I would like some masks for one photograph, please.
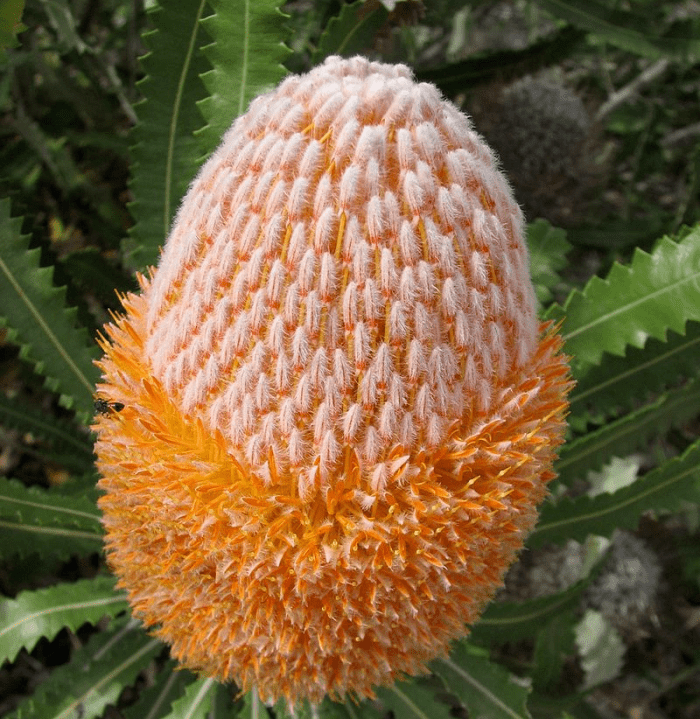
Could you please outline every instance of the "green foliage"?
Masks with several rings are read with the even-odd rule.
[[[98,351],[91,338],[117,305],[115,293],[136,289],[131,270],[154,265],[186,188],[223,133],[254,98],[278,83],[289,70],[304,72],[330,54],[356,54],[409,63],[419,80],[434,82],[455,102],[482,112],[505,83],[546,68],[568,79],[597,115],[591,153],[592,172],[576,178],[581,190],[569,202],[565,229],[551,218],[527,217],[532,277],[543,317],[560,321],[577,384],[571,395],[570,435],[557,464],[558,477],[522,558],[536,562],[556,545],[611,536],[616,529],[653,526],[674,547],[681,570],[666,580],[694,601],[699,582],[700,408],[700,143],[697,120],[700,19],[678,3],[559,0],[519,0],[506,4],[515,26],[491,2],[450,0],[431,3],[421,18],[413,2],[284,3],[279,0],[165,0],[145,4],[114,1],[0,0],[0,50],[5,56],[0,81],[0,378],[0,466],[10,479],[0,478],[0,576],[11,597],[0,600],[0,657],[9,673],[28,656],[43,671],[45,647],[71,635],[70,660],[44,676],[32,695],[22,699],[10,719],[85,719],[110,716],[109,704],[126,719],[307,719],[437,718],[469,714],[470,719],[591,717],[584,693],[631,670],[620,661],[651,652],[625,653],[630,639],[599,621],[586,602],[595,572],[550,594],[495,600],[448,657],[430,662],[431,676],[380,688],[376,701],[266,706],[253,691],[238,697],[237,690],[183,670],[130,618],[127,603],[106,571],[90,431]],[[690,719],[700,657],[688,651],[675,659],[689,665],[679,676],[663,676],[663,668],[637,665],[635,674],[656,677],[666,714]],[[617,465],[633,467],[618,488],[598,487],[593,471]]]
[[[599,38],[611,43],[624,50],[641,55],[654,58],[665,56],[672,56],[697,59],[700,55],[700,41],[692,37],[684,38],[669,38],[660,36],[651,19],[632,12],[610,7],[610,3],[606,3],[595,0],[538,0],[539,4],[556,16],[564,20],[593,33]]]
[[[580,601],[582,592],[589,585],[590,577],[578,582],[571,587],[561,592],[543,597],[520,602],[500,602],[492,604],[484,613],[472,629],[469,640],[481,645],[497,643],[499,639],[506,637],[512,642],[525,638],[530,638],[538,634],[542,628],[577,606]]]
[[[185,670],[178,670],[176,662],[171,660],[167,662],[163,669],[159,672],[153,684],[142,692],[136,703],[124,711],[124,719],[142,719],[146,717],[162,717],[169,711],[173,703],[183,696],[187,687],[195,681],[194,674]]]
[[[612,679],[619,674],[622,664],[625,651],[623,642],[614,627],[610,626],[600,612],[588,610],[576,628],[576,640],[580,651],[582,667],[585,673],[584,690],[588,689]]]
[[[0,556],[6,557],[16,554],[29,554],[37,552],[58,558],[67,558],[74,554],[86,554],[102,550],[102,530],[99,511],[92,501],[82,497],[69,497],[34,487],[28,487],[17,481],[10,481],[0,477]]]
[[[697,301],[700,290],[700,225],[677,242],[667,237],[662,238],[651,255],[638,248],[629,267],[616,262],[605,280],[594,275],[582,291],[573,291],[562,308],[553,305],[547,316],[558,319],[564,318],[562,330],[567,352],[572,355],[575,374],[580,375],[591,365],[599,364],[604,351],[616,355],[623,355],[627,346],[642,347],[649,337],[665,341],[669,329],[680,334],[684,334],[686,321],[700,319],[700,305]]]
[[[92,719],[100,716],[107,705],[116,701],[124,687],[132,684],[138,675],[162,649],[162,644],[138,629],[135,623],[122,622],[114,623],[114,628],[94,635],[85,646],[75,652],[72,663],[55,669],[32,697],[21,704],[17,711],[10,715],[10,719]]]
[[[143,35],[151,51],[141,61],[146,76],[138,84],[145,98],[136,108],[140,120],[132,132],[133,173],[131,186],[135,199],[129,208],[137,221],[131,232],[130,260],[138,269],[157,263],[159,248],[163,245],[179,202],[202,161],[218,144],[222,134],[255,96],[275,85],[285,74],[281,63],[288,53],[283,43],[285,35],[278,0],[221,2],[211,1],[212,15],[205,0],[187,0],[153,12],[154,29]]]
[[[445,94],[452,95],[462,92],[469,87],[505,77],[517,77],[533,72],[560,62],[568,56],[573,48],[583,41],[586,34],[574,28],[565,28],[532,44],[521,50],[508,49],[475,55],[460,61],[433,68],[419,69],[416,74],[419,80],[436,84]]]
[[[8,47],[13,47],[17,45],[16,35],[20,28],[20,23],[25,0],[0,0],[0,58],[4,58],[4,49]]]
[[[208,718],[217,719],[224,716],[215,713],[212,715],[210,711],[216,690],[216,683],[211,679],[196,679],[186,688],[184,696],[174,702],[172,707],[172,711],[166,715],[166,719],[210,719]]]
[[[164,243],[179,202],[196,172],[201,154],[200,143],[193,133],[203,125],[196,103],[205,97],[205,89],[199,77],[210,68],[201,50],[204,40],[204,32],[200,22],[206,10],[206,0],[184,0],[168,4],[167,9],[155,8],[152,14],[153,29],[144,34],[143,39],[151,51],[140,60],[145,76],[138,85],[144,99],[136,107],[139,121],[132,131],[132,178],[130,186],[135,199],[129,208],[135,220],[128,249],[130,263],[141,269],[157,263],[159,249]]]
[[[571,500],[565,499],[558,502],[545,504],[541,512],[539,523],[529,539],[528,545],[535,548],[546,542],[561,543],[570,539],[583,540],[589,534],[609,536],[618,528],[635,528],[642,513],[652,510],[676,511],[684,500],[696,502],[700,499],[700,440],[697,440],[681,455],[665,462],[656,469],[645,474],[629,486],[610,494],[604,493],[592,498],[586,495]]]
[[[464,642],[459,642],[447,659],[434,660],[431,665],[432,669],[443,681],[447,689],[458,697],[474,719],[523,719],[531,717],[527,707],[528,689],[518,682],[503,667],[489,661],[486,652]]]
[[[640,408],[606,424],[598,429],[587,433],[573,440],[562,450],[557,467],[561,481],[569,484],[589,471],[598,469],[613,456],[623,456],[647,445],[650,439],[658,435],[660,430],[665,430],[673,426],[679,426],[696,416],[700,400],[700,385],[696,380],[680,388],[660,395]]]
[[[0,633],[0,662],[7,660],[13,661],[20,649],[25,648],[30,651],[43,636],[51,640],[64,627],[75,631],[86,622],[94,624],[105,616],[113,617],[129,608],[125,596],[114,591],[115,578],[107,576],[99,576],[93,579],[80,580],[74,583],[63,583],[49,588],[23,592],[14,600],[0,600],[0,611],[2,626]]]
[[[570,405],[573,416],[572,421],[589,418],[591,412],[596,412],[596,418],[607,418],[623,411],[628,411],[642,398],[653,397],[688,377],[696,377],[700,369],[700,322],[689,321],[683,334],[669,333],[666,341],[649,339],[643,348],[628,347],[624,358],[604,354],[599,365],[594,366],[582,377],[578,379],[577,384],[570,396]]]
[[[567,242],[565,230],[554,227],[544,219],[538,219],[527,227],[527,242],[529,250],[532,281],[535,288],[538,300],[542,304],[549,304],[552,299],[552,288],[555,288],[560,281],[558,273],[567,265],[566,256],[572,246]]]
[[[378,4],[373,7],[369,7],[364,0],[356,0],[356,2],[343,5],[338,15],[330,20],[327,27],[321,36],[318,46],[313,56],[314,65],[322,62],[324,58],[330,55],[339,55],[347,57],[360,53],[367,46],[368,42],[386,22],[388,15],[387,9]]]
[[[245,695],[243,708],[240,715],[242,719],[267,719],[267,712],[256,691],[252,690]]]
[[[435,692],[415,681],[397,682],[390,688],[380,688],[376,693],[384,706],[392,711],[395,716],[405,717],[407,719],[446,719],[450,717],[449,707],[436,701]]]
[[[260,94],[271,89],[284,77],[286,71],[282,64],[290,52],[284,43],[287,34],[284,30],[280,0],[210,0],[215,12],[201,23],[214,41],[202,49],[213,67],[201,77],[209,93],[198,105],[208,124],[198,133],[203,145],[203,155],[208,156],[218,145],[223,134],[237,117],[244,113],[251,101]]]
[[[40,249],[29,250],[28,237],[21,234],[19,218],[10,218],[10,204],[8,199],[0,200],[0,279],[0,326],[8,326],[11,340],[20,347],[22,357],[33,366],[34,370],[45,377],[45,387],[59,393],[61,403],[68,408],[75,407],[82,419],[92,413],[92,393],[98,374],[92,363],[97,354],[95,346],[90,347],[87,333],[76,328],[75,310],[66,306],[64,289],[53,286],[53,267],[40,267]]]
[[[319,707],[320,719],[383,719],[383,713],[371,702],[367,701],[357,704],[353,702],[338,703],[332,701],[326,697]],[[252,719],[247,717],[246,719]]]
[[[562,675],[566,658],[574,653],[575,634],[573,629],[574,621],[574,614],[571,610],[560,613],[539,628],[533,655],[534,662],[533,677],[533,685],[536,690],[545,692],[555,687]]]
[[[34,440],[43,441],[45,456],[73,471],[80,473],[87,473],[94,470],[94,457],[90,440],[87,433],[80,431],[78,422],[65,420],[38,410],[21,401],[0,395],[0,424],[7,429],[12,429],[32,436]]]

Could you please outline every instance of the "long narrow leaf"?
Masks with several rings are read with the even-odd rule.
[[[446,95],[455,95],[476,84],[489,82],[497,79],[501,82],[509,78],[516,78],[558,63],[571,55],[585,38],[586,33],[576,28],[566,27],[561,30],[550,34],[522,50],[506,50],[495,52],[480,53],[458,62],[443,66],[415,71],[418,81],[435,83]]]
[[[0,199],[0,327],[8,326],[8,339],[20,346],[21,356],[30,363],[35,371],[45,377],[47,388],[58,393],[63,406],[76,409],[84,421],[92,414],[92,392],[99,373],[92,363],[98,355],[97,346],[90,341],[86,331],[77,329],[75,309],[66,307],[65,289],[53,286],[53,268],[39,266],[40,249],[29,250],[28,236],[23,236],[20,231],[21,219],[10,217],[10,201]]]
[[[600,494],[593,498],[583,496],[573,500],[563,500],[555,504],[546,504],[542,510],[540,521],[528,540],[528,546],[537,547],[547,542],[562,543],[572,538],[582,542],[589,533],[609,537],[617,528],[633,528],[637,526],[641,513],[650,510],[676,510],[683,500],[697,501],[700,496],[700,439],[694,443],[679,457],[670,460],[623,489],[611,494]]]
[[[197,679],[190,684],[186,689],[183,697],[173,703],[172,710],[166,715],[165,719],[207,719],[212,702],[215,693],[216,685],[213,679]]]
[[[408,681],[404,682],[397,682],[390,687],[377,689],[377,696],[385,707],[392,710],[394,716],[404,719],[449,719],[451,715],[449,706],[438,701],[433,690],[423,686],[415,681]]]
[[[548,596],[520,602],[494,602],[486,610],[471,631],[470,640],[482,644],[488,644],[507,641],[515,641],[536,635],[544,625],[562,613],[575,607],[580,600],[581,594],[589,584],[593,575],[589,576],[565,590]]]
[[[349,57],[359,53],[369,45],[377,32],[387,20],[389,14],[386,8],[379,3],[371,5],[363,0],[356,0],[356,2],[341,6],[339,14],[331,19],[320,38],[318,46],[313,56],[313,64],[318,64],[326,57],[333,54]]]
[[[530,715],[526,706],[528,689],[515,681],[506,669],[489,661],[485,652],[461,641],[455,647],[448,658],[435,660],[430,665],[432,669],[442,680],[449,691],[459,698],[468,711],[470,719],[528,719]]]
[[[82,497],[66,496],[34,487],[29,488],[18,482],[0,478],[0,555],[25,554],[40,552],[46,556],[64,559],[74,554],[87,554],[101,550],[103,533],[98,509],[92,502]]]
[[[15,600],[5,599],[0,602],[0,663],[6,660],[13,661],[20,649],[26,648],[29,652],[42,637],[53,639],[60,630],[66,627],[74,631],[87,622],[94,624],[104,616],[115,616],[129,607],[125,596],[114,591],[115,578],[108,576],[99,576],[93,579],[86,579],[71,583],[62,583],[49,588],[22,592]]]
[[[694,38],[666,38],[659,36],[655,27],[641,19],[638,13],[627,12],[619,9],[612,10],[597,0],[538,0],[539,5],[561,19],[594,33],[619,48],[644,56],[654,58],[669,54],[683,58],[700,58],[700,41]]]
[[[240,715],[242,719],[267,719],[268,715],[264,705],[255,690],[250,690],[244,697],[244,703],[242,711]]]
[[[139,121],[131,133],[132,175],[130,185],[134,198],[130,210],[136,222],[130,233],[131,239],[127,244],[129,262],[138,269],[157,263],[159,249],[167,237],[173,217],[180,201],[197,170],[201,156],[200,144],[193,134],[203,123],[195,103],[207,94],[199,76],[210,67],[200,49],[203,42],[203,32],[200,22],[206,8],[206,0],[179,0],[167,3],[167,10],[157,10],[151,15],[154,29],[144,34],[144,41],[151,51],[140,60],[146,76],[138,84],[145,99],[135,107]]]
[[[79,432],[77,423],[60,419],[55,416],[31,407],[24,401],[6,397],[0,394],[0,424],[7,429],[15,429],[24,434],[29,433],[34,439],[47,443],[56,454],[64,453],[69,460],[69,468],[77,472],[89,472],[94,462],[92,444],[87,432]]]
[[[623,456],[645,445],[650,438],[657,436],[672,426],[678,426],[698,414],[700,403],[700,382],[692,382],[679,389],[667,392],[645,406],[582,437],[570,442],[563,447],[556,467],[561,483],[570,484],[578,478],[585,477],[588,471],[598,469],[615,456]]]
[[[164,647],[159,640],[152,638],[134,626],[117,625],[117,630],[96,633],[86,646],[76,652],[69,663],[54,670],[33,696],[21,704],[17,712],[12,715],[12,719],[93,719],[101,715],[108,704],[115,704],[123,689],[133,683],[138,675]]]
[[[620,411],[631,409],[633,402],[637,402],[652,393],[662,392],[681,378],[698,376],[700,372],[700,322],[690,321],[684,334],[669,333],[668,342],[652,339],[647,342],[643,349],[629,348],[625,357],[604,356],[600,365],[594,367],[579,380],[569,398],[572,416],[586,418],[588,409],[605,418]]]
[[[318,708],[319,719],[384,719],[384,713],[379,711],[372,702],[366,700],[359,704],[349,701],[343,703],[333,702],[327,696]],[[255,719],[267,719],[264,714],[260,717],[255,717]],[[253,719],[253,717],[244,716],[248,719]]]
[[[541,626],[536,638],[534,654],[533,683],[535,688],[544,690],[555,685],[561,676],[566,658],[575,653],[575,637],[573,628],[575,623],[574,610],[560,612],[547,623]]]
[[[642,347],[650,336],[665,341],[668,329],[680,334],[684,334],[686,321],[700,319],[700,224],[678,243],[665,236],[650,255],[638,248],[629,267],[615,263],[606,280],[594,276],[582,291],[574,291],[567,300],[564,307],[553,306],[548,313],[549,318],[564,319],[562,330],[566,352],[574,356],[574,369],[579,376],[587,366],[598,364],[604,352],[620,356],[624,355],[627,346]]]
[[[173,703],[184,695],[186,687],[196,679],[192,673],[179,667],[175,661],[171,659],[158,674],[153,685],[143,690],[135,704],[123,711],[124,719],[159,719],[169,711]]]
[[[212,68],[201,77],[210,94],[198,104],[208,124],[197,134],[201,141],[204,156],[210,154],[220,142],[222,134],[247,108],[252,99],[275,85],[284,77],[286,70],[281,64],[291,52],[285,44],[289,34],[284,22],[285,16],[280,10],[281,0],[208,0],[216,12],[203,20],[202,25],[214,42],[203,48]]]

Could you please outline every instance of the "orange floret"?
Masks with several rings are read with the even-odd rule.
[[[255,686],[264,699],[319,702],[324,696],[372,696],[372,687],[426,670],[425,662],[447,653],[450,640],[464,636],[498,587],[535,522],[563,433],[570,380],[557,333],[538,322],[520,211],[490,152],[461,113],[430,85],[416,83],[404,66],[332,58],[305,76],[287,78],[276,90],[255,100],[229,131],[184,198],[155,273],[141,280],[141,293],[123,298],[125,314],[106,327],[100,396],[124,406],[94,420],[108,559],[137,616],[168,644],[184,666],[223,681],[234,680],[244,689]]]

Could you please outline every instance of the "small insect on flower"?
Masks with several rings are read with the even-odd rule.
[[[101,415],[108,415],[112,411],[119,412],[123,410],[125,405],[119,402],[111,402],[99,397],[95,397],[94,402],[94,408],[95,412]]]

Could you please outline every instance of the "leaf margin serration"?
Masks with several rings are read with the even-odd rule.
[[[666,342],[668,329],[682,335],[688,320],[700,320],[700,222],[677,241],[668,236],[661,237],[650,254],[637,247],[629,264],[614,263],[607,277],[593,276],[583,289],[572,291],[563,306],[552,304],[545,315],[547,319],[563,320],[561,331],[565,352],[572,356],[572,369],[575,380],[592,366],[600,364],[604,353],[623,357],[627,346],[642,348],[649,336]]]
[[[238,117],[244,113],[252,100],[276,86],[288,72],[282,64],[291,53],[286,43],[289,34],[283,22],[286,16],[281,9],[282,0],[208,0],[214,12],[201,21],[201,25],[213,41],[203,46],[202,50],[211,67],[200,76],[209,94],[196,103],[206,124],[196,132],[204,158],[208,157],[219,144],[224,133]]]
[[[12,217],[9,197],[0,200],[0,279],[0,305],[3,309],[0,319],[0,327],[7,327],[7,339],[20,348],[20,355],[32,368],[34,372],[43,376],[45,387],[59,395],[59,403],[68,409],[74,409],[83,422],[93,415],[93,392],[99,373],[93,362],[99,355],[97,345],[90,339],[86,330],[77,324],[77,309],[66,304],[66,287],[56,287],[53,282],[53,267],[40,267],[40,248],[29,249],[29,236],[21,233],[22,218]]]

